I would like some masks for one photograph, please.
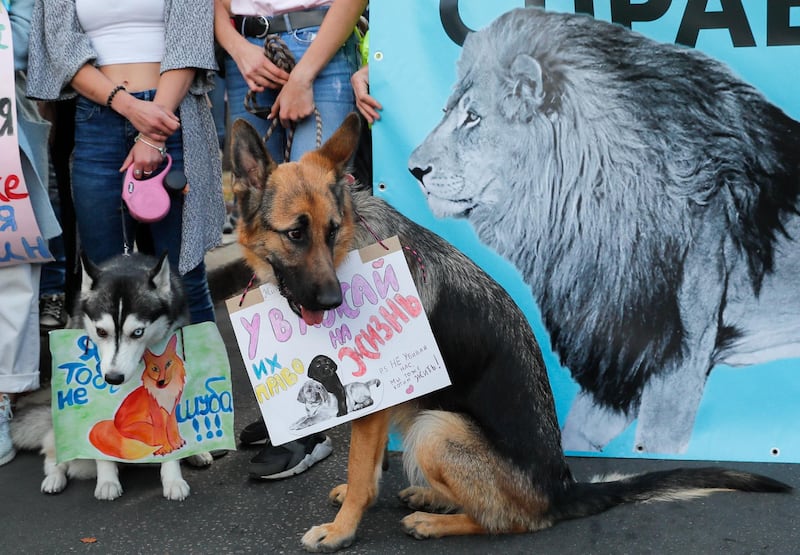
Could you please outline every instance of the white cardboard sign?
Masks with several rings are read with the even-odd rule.
[[[264,285],[246,294],[243,300],[238,297],[227,300],[228,310],[243,360],[273,444],[279,445],[389,407],[450,385],[450,380],[398,240],[394,237],[358,251],[352,251],[337,271],[344,299],[340,307],[326,312],[320,324],[309,326],[289,308],[288,303],[274,285]]]

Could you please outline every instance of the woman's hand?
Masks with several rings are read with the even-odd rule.
[[[381,104],[373,97],[369,93],[369,82],[368,65],[365,65],[351,76],[351,84],[353,88],[355,96],[356,106],[361,113],[367,120],[371,124],[380,118],[379,110],[383,109]]]
[[[315,106],[314,101],[313,82],[302,78],[300,74],[293,71],[290,75],[288,80],[277,96],[267,119],[278,117],[282,126],[286,128],[292,124],[304,119],[313,113]]]
[[[277,66],[265,56],[263,48],[246,41],[244,41],[236,52],[231,54],[240,72],[251,91],[262,92],[267,88],[272,89],[277,89],[286,84],[289,74]]]
[[[133,97],[127,97],[132,101],[125,104],[119,112],[130,121],[139,132],[161,144],[171,135],[180,128],[180,120],[175,114],[155,102],[140,100]]]
[[[133,146],[119,171],[124,172],[132,165],[134,169],[133,174],[136,179],[147,179],[160,167],[164,159],[157,148],[164,148],[164,142],[142,134],[140,139]]]

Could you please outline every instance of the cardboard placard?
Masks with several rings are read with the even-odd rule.
[[[19,148],[14,69],[14,57],[9,18],[6,10],[0,6],[0,266],[49,261],[53,259],[36,221],[23,174]]]
[[[337,271],[342,287],[344,302],[340,307],[326,312],[321,324],[309,326],[289,308],[288,302],[271,284],[246,293],[244,304],[238,296],[226,302],[244,363],[273,444],[279,445],[448,386],[450,381],[397,237],[358,251],[351,252]]]
[[[142,372],[121,386],[112,386],[104,381],[97,349],[83,330],[66,329],[50,332],[50,345],[53,363],[52,382],[52,407],[58,462],[80,458],[143,463],[179,459],[201,452],[224,449],[235,450],[234,413],[230,367],[223,341],[214,322],[205,322],[184,327],[145,355],[149,368],[142,362]],[[157,387],[155,375],[147,376],[154,366],[158,372],[168,368],[185,370],[185,383],[180,387],[180,370],[163,387]]]

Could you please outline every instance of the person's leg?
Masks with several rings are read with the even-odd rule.
[[[321,139],[317,137],[317,119],[314,114],[296,124],[291,147],[291,160],[296,161],[306,152],[320,147],[336,130],[348,114],[356,110],[354,95],[350,81],[351,76],[358,68],[358,59],[357,40],[354,34],[339,50],[316,78],[313,85],[315,105],[319,113],[322,126]],[[299,60],[305,52],[319,29],[315,27],[296,31],[284,35],[285,42]]]
[[[15,458],[15,450],[11,441],[9,429],[9,422],[12,416],[11,404],[15,394],[39,389],[39,358],[40,340],[38,320],[39,283],[41,264],[22,264],[0,268],[0,353],[0,466]]]
[[[132,135],[129,142],[126,121],[110,109],[80,97],[76,106],[75,147],[73,153],[71,186],[80,246],[93,263],[99,264],[124,251],[124,243],[133,248],[134,228],[132,219],[123,213],[121,195],[123,176],[119,170],[132,145]],[[123,234],[123,221],[127,227]]]
[[[64,238],[61,234],[48,240],[48,247],[54,259],[44,264],[41,269],[39,309],[39,325],[45,329],[54,329],[66,326],[67,314],[65,308],[66,270],[66,259]],[[61,224],[60,203],[60,198],[55,168],[51,158],[49,175],[48,190],[50,201],[56,216]]]
[[[212,116],[214,120],[220,150],[224,148],[226,130],[225,79],[218,74],[214,75],[214,89],[209,92],[208,96],[211,104]]]
[[[317,142],[317,121],[313,115],[298,124],[295,128],[292,140],[290,158],[295,161],[305,152],[318,148],[338,127],[349,112],[356,110],[350,77],[358,68],[357,48],[354,36],[339,51],[318,76],[314,83],[315,104],[320,113],[322,124],[322,142]],[[266,446],[251,459],[249,467],[250,477],[258,479],[278,479],[298,474],[329,455],[332,451],[330,438],[320,433],[280,446],[271,446],[264,424],[255,421],[245,428],[239,438],[243,444],[266,442]],[[301,59],[319,29],[314,27],[282,34],[281,37],[297,60]],[[277,141],[268,143],[268,149],[275,160],[280,161],[284,158],[282,150],[275,151],[283,145]],[[280,131],[280,126],[273,135]]]
[[[228,99],[229,117],[232,125],[237,119],[245,119],[253,126],[263,138],[271,126],[271,122],[248,111],[245,107],[245,99],[249,89],[231,56],[225,55],[225,67],[226,75],[225,82]],[[282,162],[284,157],[284,132],[279,123],[268,140],[267,147],[270,154],[276,162]],[[268,112],[268,108],[272,106],[277,96],[277,91],[268,89],[255,95],[255,105],[266,107]],[[264,39],[248,38],[250,43],[263,47]]]
[[[182,218],[184,198],[180,193],[172,193],[171,198],[170,210],[163,220],[149,224],[155,256],[159,256],[166,250],[172,270],[177,272],[182,240]],[[214,311],[206,274],[205,264],[201,261],[195,268],[181,276],[190,309],[191,323],[198,323],[208,321],[215,321]],[[170,172],[184,172],[182,133],[179,129],[165,144],[172,161]]]

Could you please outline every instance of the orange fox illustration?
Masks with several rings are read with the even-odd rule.
[[[179,432],[175,410],[180,399],[186,379],[184,363],[176,352],[177,336],[173,334],[162,355],[155,355],[147,349],[143,357],[145,366],[142,376],[143,385],[132,391],[122,402],[112,420],[100,421],[92,427],[89,436],[90,443],[104,454],[126,460],[133,460],[152,455],[166,455],[180,448],[186,443]]]

